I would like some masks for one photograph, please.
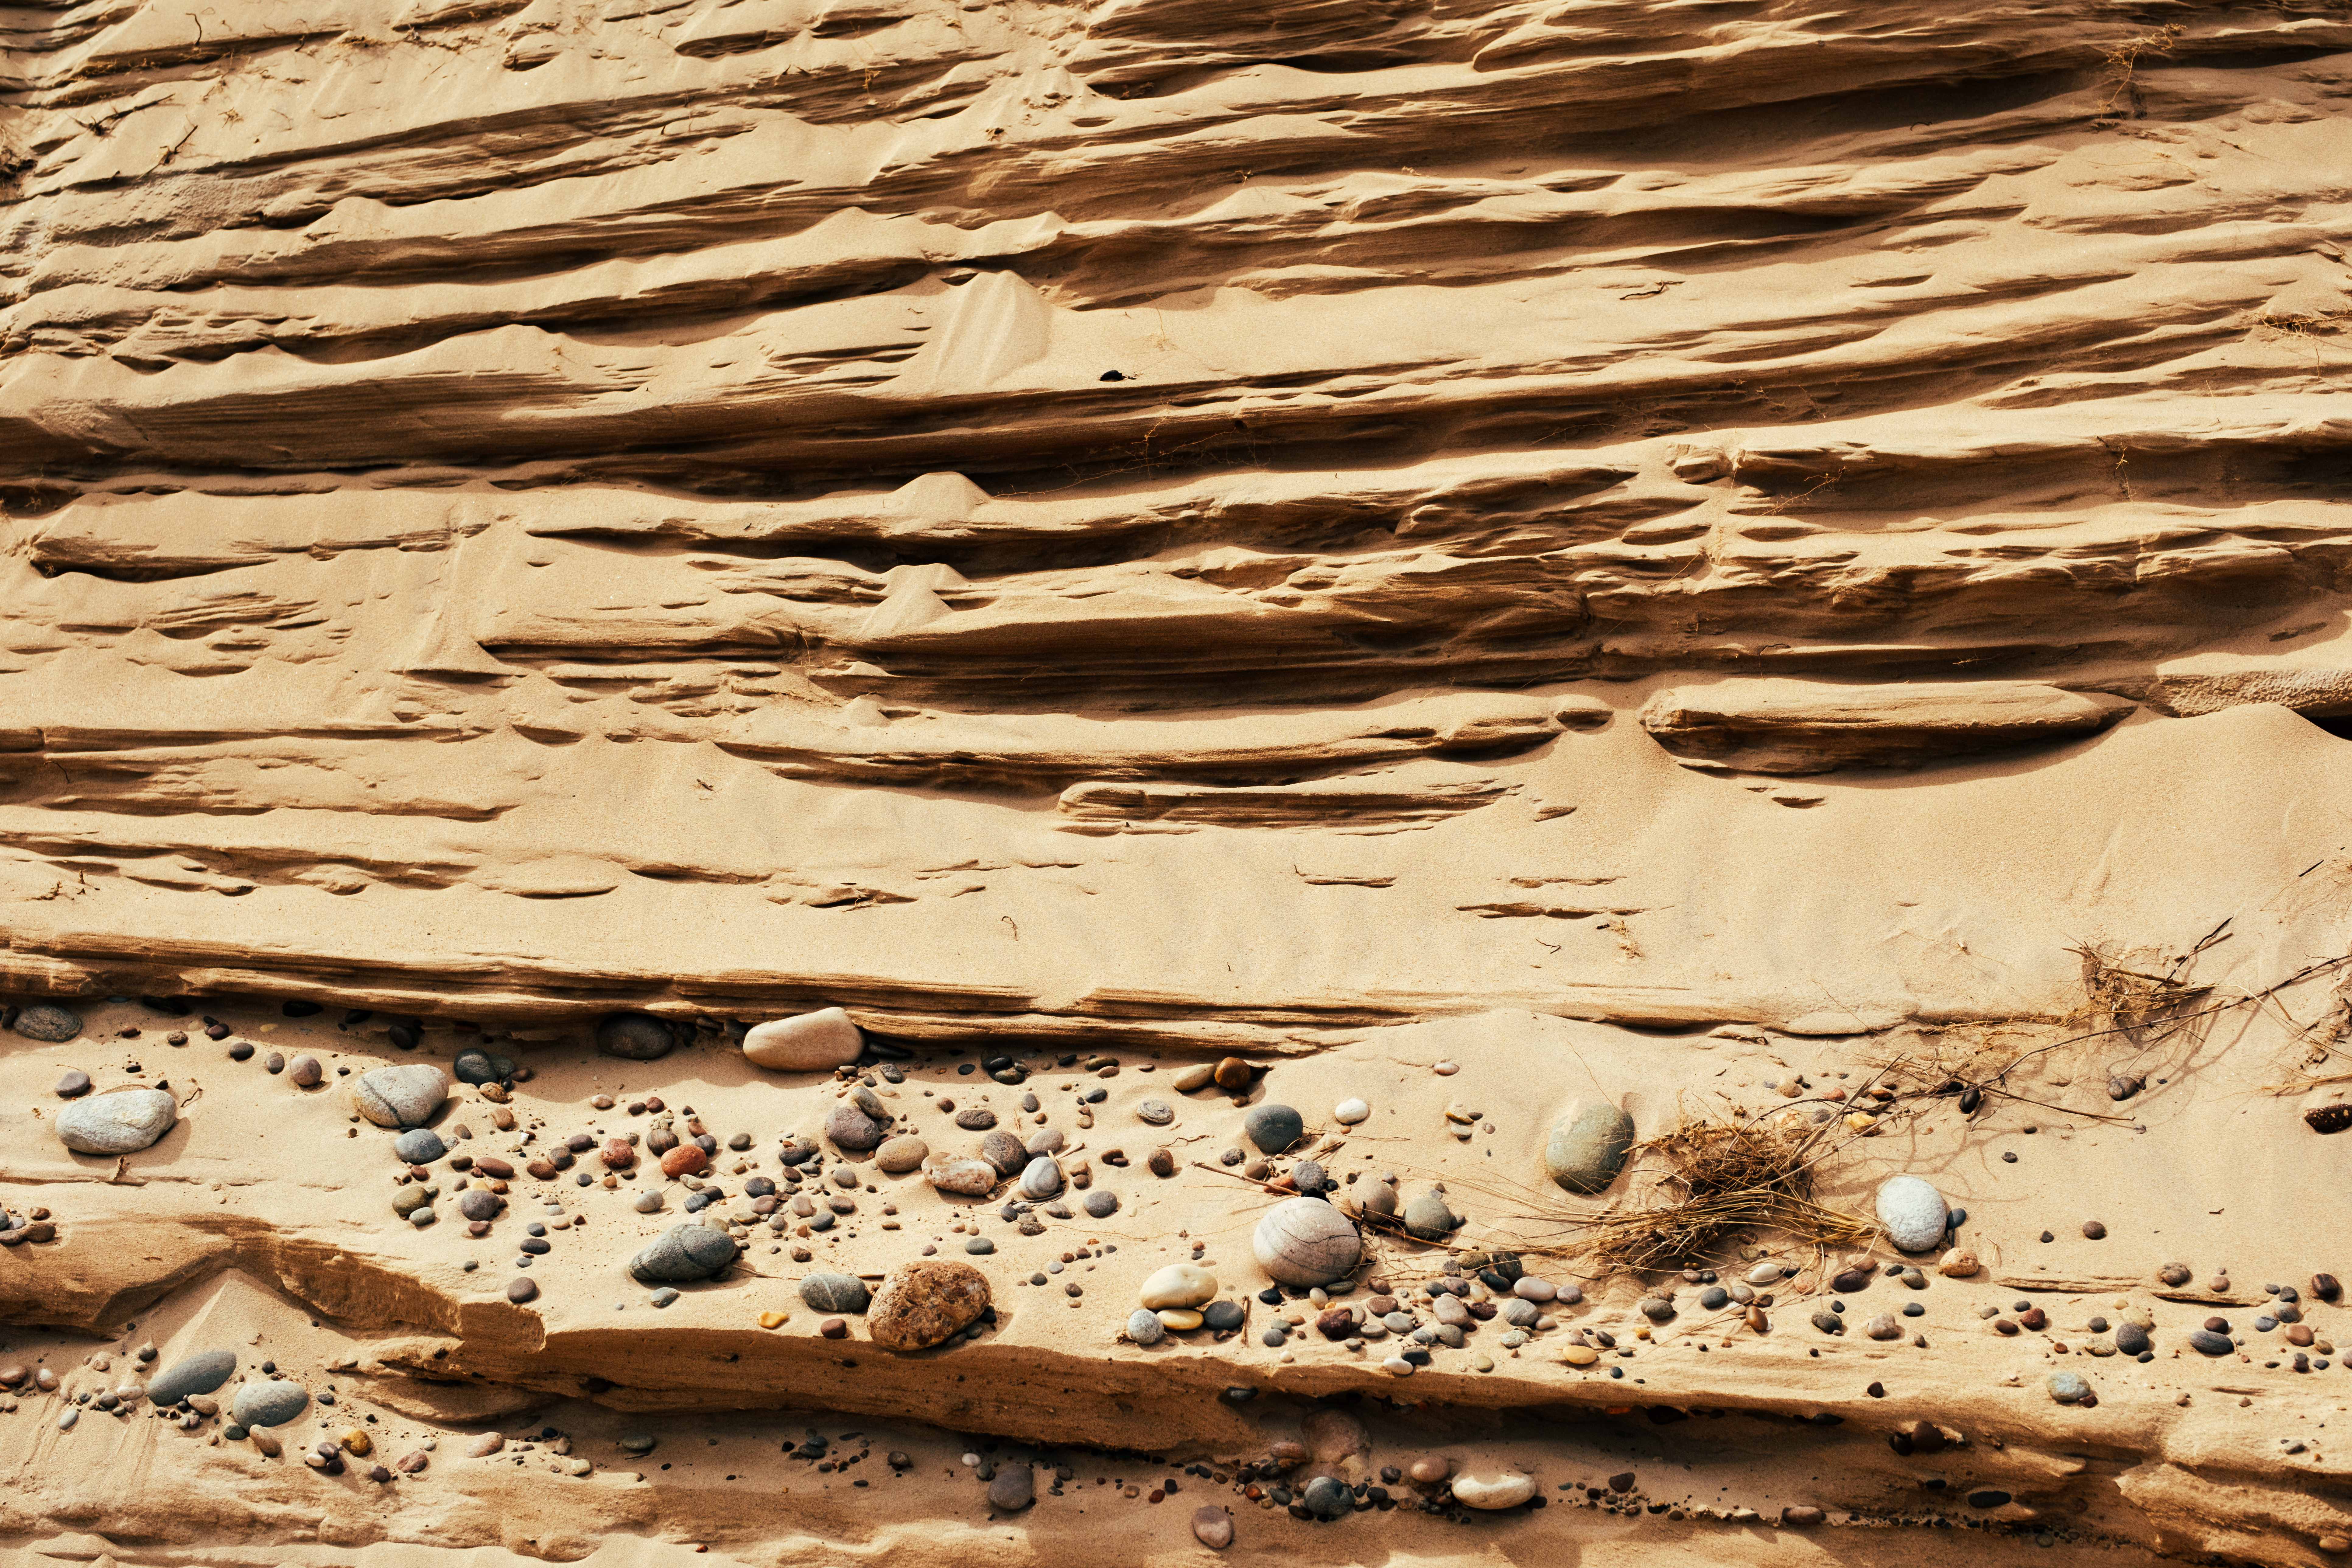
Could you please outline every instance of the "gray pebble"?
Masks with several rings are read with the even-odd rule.
[[[992,1241],[986,1237],[971,1237],[965,1243],[965,1251],[971,1255],[984,1255],[992,1254],[995,1250]]]
[[[2190,1347],[2206,1355],[2216,1356],[2231,1353],[2235,1348],[2231,1341],[2227,1335],[2200,1328],[2190,1332],[2187,1338]]]
[[[1244,1118],[1244,1131],[1260,1150],[1268,1154],[1280,1153],[1305,1133],[1303,1117],[1294,1109],[1286,1105],[1265,1103],[1252,1108]]]
[[[656,1310],[665,1309],[680,1299],[681,1293],[674,1288],[665,1286],[656,1289],[649,1296],[649,1304]]]
[[[309,1404],[309,1395],[299,1384],[286,1381],[250,1382],[239,1389],[232,1403],[232,1415],[236,1423],[248,1428],[280,1426],[298,1417]]]
[[[663,1196],[658,1191],[649,1190],[639,1194],[633,1202],[633,1209],[641,1214],[652,1214],[660,1212],[663,1206]]]
[[[1095,1218],[1106,1218],[1116,1213],[1119,1206],[1119,1199],[1111,1191],[1096,1189],[1087,1193],[1082,1202],[1082,1206],[1088,1215]]]
[[[631,1261],[628,1268],[635,1279],[646,1283],[694,1281],[709,1278],[724,1270],[735,1260],[736,1244],[726,1232],[705,1226],[688,1224],[674,1226],[643,1248]]]
[[[987,1498],[991,1507],[1002,1512],[1016,1512],[1031,1506],[1034,1500],[1034,1477],[1032,1466],[1015,1463],[1001,1468],[988,1485]]]
[[[303,1055],[294,1058],[289,1065],[289,1079],[297,1088],[310,1089],[318,1087],[323,1081],[323,1068],[314,1056]]]
[[[1155,1099],[1147,1099],[1139,1102],[1136,1108],[1136,1113],[1139,1120],[1150,1125],[1164,1126],[1173,1121],[1175,1114],[1173,1109],[1165,1102]]]
[[[1223,1331],[1239,1329],[1245,1319],[1245,1311],[1240,1303],[1228,1300],[1222,1300],[1210,1303],[1202,1309],[1204,1326],[1213,1331]]]
[[[1149,1345],[1160,1342],[1166,1333],[1164,1326],[1154,1311],[1149,1309],[1139,1308],[1132,1311],[1126,1326],[1127,1338],[1139,1345]]]
[[[208,1394],[224,1384],[236,1369],[236,1353],[231,1350],[215,1350],[184,1358],[154,1378],[148,1386],[148,1398],[158,1407],[167,1407],[188,1396]]]
[[[444,1157],[447,1153],[446,1146],[439,1136],[430,1129],[420,1127],[403,1132],[394,1142],[394,1151],[403,1163],[412,1165],[427,1165]]]
[[[831,1313],[859,1313],[866,1310],[870,1300],[869,1293],[863,1282],[850,1276],[829,1272],[810,1274],[800,1283],[799,1293],[804,1303],[818,1311]]]
[[[824,1135],[842,1150],[857,1152],[868,1152],[878,1147],[887,1135],[887,1127],[871,1117],[854,1104],[845,1103],[835,1107],[827,1117]]]
[[[602,1054],[631,1060],[653,1060],[667,1055],[677,1041],[670,1026],[659,1018],[645,1013],[623,1012],[610,1015],[599,1021],[594,1032],[597,1047]]]
[[[1443,1240],[1451,1235],[1459,1223],[1443,1196],[1432,1189],[1417,1194],[1406,1205],[1403,1217],[1408,1231],[1417,1238],[1433,1241]]]
[[[468,1221],[488,1221],[495,1219],[500,1211],[501,1202],[498,1195],[483,1189],[470,1189],[457,1195],[457,1205],[460,1215]]]
[[[983,1131],[995,1127],[997,1119],[993,1111],[985,1107],[974,1106],[959,1110],[955,1116],[956,1126],[966,1131]]]
[[[1028,1163],[1021,1180],[1020,1190],[1023,1196],[1034,1201],[1042,1201],[1052,1197],[1060,1192],[1063,1184],[1063,1173],[1057,1162],[1051,1155],[1040,1155]]]
[[[2126,1321],[2116,1326],[2114,1337],[2116,1347],[2121,1353],[2137,1356],[2152,1349],[2151,1340],[2147,1331],[2136,1323]]]
[[[54,1089],[56,1096],[65,1099],[74,1099],[89,1092],[93,1083],[89,1074],[79,1069],[68,1069],[60,1078]]]

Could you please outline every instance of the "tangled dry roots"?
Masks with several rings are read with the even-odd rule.
[[[1584,1223],[1574,1246],[1597,1271],[1664,1269],[1707,1258],[1737,1232],[1771,1229],[1818,1246],[1849,1246],[1867,1240],[1875,1231],[1870,1224],[1820,1205],[1814,1198],[1813,1168],[1830,1149],[1826,1127],[1772,1121],[1736,1123],[1685,1121],[1672,1131],[1636,1146],[1636,1160],[1665,1168],[1651,1178],[1647,1201],[1635,1207],[1615,1208]]]

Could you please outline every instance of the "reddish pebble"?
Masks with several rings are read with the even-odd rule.
[[[613,1109],[615,1103],[612,1096],[599,1094],[593,1098],[591,1103],[593,1108],[601,1110],[608,1110]]]
[[[600,1160],[606,1168],[616,1171],[627,1169],[634,1165],[636,1160],[636,1152],[625,1138],[614,1137],[606,1140],[600,1153]]]
[[[475,1237],[485,1237],[490,1233],[491,1226],[488,1221],[470,1221],[467,1226],[468,1235]]]
[[[511,1164],[503,1159],[487,1156],[476,1156],[475,1168],[482,1174],[499,1180],[511,1179],[515,1173]]]
[[[690,1174],[698,1174],[709,1169],[709,1154],[698,1143],[685,1142],[670,1150],[661,1156],[660,1167],[664,1175],[674,1178]]]
[[[1441,1061],[1434,1064],[1434,1072],[1440,1076],[1451,1076],[1459,1071],[1457,1065],[1450,1061]]]
[[[665,1102],[657,1096],[648,1096],[644,1102],[646,1112],[658,1112],[665,1109]]]
[[[824,1319],[821,1323],[819,1331],[823,1337],[833,1340],[839,1340],[847,1337],[847,1324],[844,1319],[837,1317]]]

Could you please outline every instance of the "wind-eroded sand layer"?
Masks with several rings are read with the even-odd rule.
[[[1928,1562],[2157,1556],[2316,1564],[2352,1552],[2338,1331],[2351,992],[2347,354],[2352,6],[1708,5],[971,0],[33,0],[0,9],[0,999],[16,1010],[0,1058],[0,1559],[146,1565],[968,1562]],[[1062,1191],[952,1195],[824,1136],[861,1093],[943,1163],[979,1152],[971,1110],[1059,1148]],[[929,1250],[986,1278],[992,1313],[918,1352],[800,1293],[814,1273],[885,1280]],[[1687,1218],[1692,1137],[1790,1149],[1762,1212],[1648,1271],[1608,1263]],[[1253,1233],[1319,1171],[1366,1252],[1320,1299],[1268,1288]],[[454,1088],[412,1170],[349,1098],[363,1074],[479,1051],[508,1064]],[[863,1035],[841,1072],[751,1066],[745,1026],[836,1006]],[[1554,1127],[1605,1102],[1643,1147],[1590,1195],[1547,1173]],[[1131,1327],[1148,1278],[1197,1260],[1238,1327]],[[137,1085],[171,1131],[121,1156],[69,1152],[58,1130]],[[1879,1184],[1904,1173],[1966,1216],[1907,1258],[1877,1232]],[[678,1225],[736,1259],[661,1300],[629,1260]],[[235,1353],[231,1381],[158,1415],[147,1384],[205,1351]],[[1379,1214],[1385,1178],[1464,1223],[1415,1235]],[[239,1388],[299,1384],[298,1417],[237,1429]],[[677,1040],[654,1059],[598,1052],[614,1014]],[[1257,1149],[1243,1122],[1270,1104],[1301,1112],[1295,1144]],[[699,1128],[709,1170],[659,1169]],[[1231,1058],[1228,1090],[1172,1084]]]

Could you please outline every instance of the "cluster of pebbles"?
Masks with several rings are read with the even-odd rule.
[[[1202,1244],[1150,1275],[1109,1337],[1140,1353],[1183,1337],[1250,1338],[1286,1361],[1319,1342],[1404,1379],[1454,1351],[1476,1373],[1549,1335],[1555,1365],[1622,1380],[1627,1358],[1675,1338],[1704,1351],[1710,1331],[1769,1333],[1779,1291],[1805,1298],[1816,1334],[1926,1348],[1927,1291],[1983,1272],[1958,1235],[1966,1219],[1925,1179],[1896,1174],[1876,1190],[1876,1219],[1897,1260],[1855,1258],[1820,1275],[1755,1251],[1735,1279],[1700,1268],[1654,1287],[1620,1319],[1567,1312],[1588,1304],[1576,1282],[1545,1277],[1508,1250],[1458,1246],[1464,1223],[1441,1184],[1408,1194],[1392,1173],[1334,1173],[1328,1163],[1374,1109],[1360,1097],[1333,1105],[1319,1131],[1296,1107],[1255,1097],[1267,1069],[1235,1058],[1185,1067],[1114,1108],[1109,1085],[1125,1065],[1105,1055],[963,1061],[932,1087],[908,1078],[910,1052],[867,1039],[838,1007],[746,1028],[700,1029],[639,1014],[613,1015],[596,1028],[599,1049],[625,1060],[653,1060],[701,1034],[734,1034],[747,1059],[772,1071],[833,1074],[835,1099],[818,1127],[777,1137],[772,1174],[751,1132],[713,1133],[690,1108],[595,1095],[584,1126],[558,1132],[512,1105],[530,1069],[486,1047],[459,1052],[447,1071],[427,1061],[337,1070],[352,1117],[384,1131],[394,1215],[421,1231],[452,1215],[471,1239],[497,1235],[534,1184],[538,1205],[520,1221],[506,1300],[520,1307],[541,1297],[531,1268],[568,1236],[577,1245],[591,1217],[558,1199],[563,1186],[627,1194],[634,1214],[663,1215],[677,1186],[685,1217],[614,1260],[659,1309],[733,1268],[760,1237],[803,1266],[864,1220],[900,1232],[900,1205],[929,1188],[955,1222],[886,1272],[811,1268],[794,1284],[822,1338],[849,1338],[854,1321],[880,1348],[909,1354],[978,1337],[1000,1321],[983,1214],[1026,1238],[1121,1213],[1120,1182],[1178,1176],[1169,1137],[1197,1097],[1226,1097],[1238,1135],[1212,1167],[1270,1198],[1252,1235],[1253,1261],[1268,1283],[1228,1293]],[[1460,1474],[1440,1455],[1371,1471],[1360,1423],[1328,1407],[1311,1417],[1306,1443],[1276,1444],[1263,1458],[1184,1471],[1234,1489],[1240,1503],[1318,1521],[1405,1505],[1437,1512],[1544,1506],[1534,1477]],[[237,1371],[234,1352],[183,1359],[147,1383],[75,1394],[57,1423],[68,1431],[91,1408],[123,1419],[141,1409],[278,1452],[271,1431],[301,1415],[310,1397],[298,1384],[251,1375],[226,1401],[215,1395]],[[178,1119],[168,1084],[127,1083],[101,1091],[76,1068],[58,1082],[57,1137],[76,1153],[112,1157],[151,1147]],[[2174,1352],[2251,1362],[2274,1342],[2270,1366],[2326,1372],[2336,1349],[2305,1321],[2306,1290],[2275,1283],[2249,1321],[2212,1315],[2179,1335]],[[1979,1308],[1986,1333],[2042,1336],[2046,1353],[2151,1362],[2161,1352],[2154,1308],[2126,1300],[2070,1325],[2025,1299]],[[1567,1106],[1541,1152],[1545,1173],[1563,1192],[1591,1196],[1615,1183],[1634,1140],[1631,1116],[1597,1098]],[[1118,1249],[1089,1235],[1016,1282],[1087,1306],[1082,1275]],[[1422,1279],[1374,1261],[1367,1235],[1396,1233],[1444,1248]],[[1035,1500],[1034,1468],[980,1464],[992,1506],[1013,1512]],[[37,1005],[7,1019],[24,1037],[69,1042],[81,1027],[68,1009]],[[2099,1404],[2092,1377],[2062,1366],[2042,1380],[2051,1400],[2081,1410]],[[329,1474],[370,1456],[368,1434],[355,1429],[303,1455]],[[330,1081],[316,1057],[269,1053],[258,1065],[308,1091]],[[0,1365],[0,1401],[59,1387],[47,1369]],[[56,1225],[37,1208],[24,1219],[0,1215],[0,1246],[52,1239]],[[1234,1539],[1229,1507],[1199,1509],[1193,1534],[1220,1550]],[[1920,1422],[1889,1438],[1897,1454],[1934,1453],[1951,1435]],[[1456,1137],[1492,1128],[1474,1102],[1456,1099],[1444,1114]],[[444,1113],[459,1089],[472,1091],[486,1135]],[[2307,1288],[2309,1300],[2336,1302],[2341,1287],[2322,1273]],[[1057,1068],[1065,1131],[1039,1091]],[[2168,1263],[2158,1279],[2169,1290],[2191,1284],[2187,1266]],[[413,1049],[422,1021],[398,1020],[393,1043]],[[1580,1500],[1612,1508],[1623,1489],[1614,1481]],[[1791,1507],[1781,1523],[1819,1523],[1819,1510]],[[1155,1502],[1181,1489],[1173,1476],[1150,1489]],[[1098,1131],[1138,1140],[1088,1151]],[[1050,1473],[1053,1496],[1073,1479],[1066,1467]],[[236,1040],[230,1058],[252,1061],[256,1047]],[[398,1462],[410,1474],[427,1464],[422,1450]],[[2231,1281],[2217,1274],[2205,1289],[2226,1299]],[[760,1323],[780,1328],[792,1314],[772,1309]],[[210,1039],[231,1032],[205,1016]]]

